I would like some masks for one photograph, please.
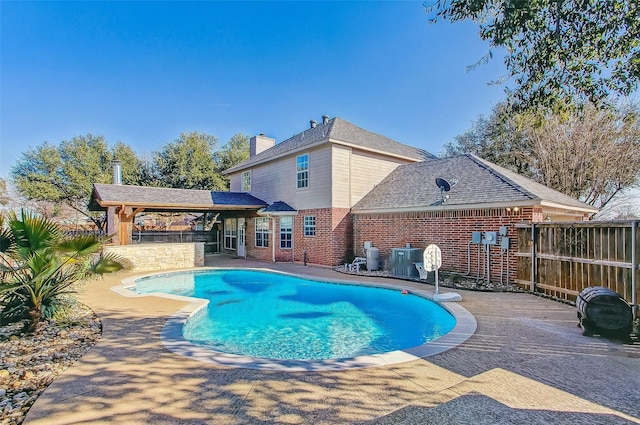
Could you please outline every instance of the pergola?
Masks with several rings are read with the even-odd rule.
[[[259,209],[267,207],[267,203],[247,193],[185,189],[165,188],[114,184],[94,184],[89,209],[93,211],[107,211],[107,233],[114,235],[113,244],[126,245],[130,243],[134,217],[141,212],[222,212],[227,216],[240,216],[255,215]]]

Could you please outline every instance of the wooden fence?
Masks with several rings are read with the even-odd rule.
[[[591,221],[574,223],[538,223],[518,226],[518,250],[517,283],[535,292],[541,292],[557,298],[574,301],[582,290],[591,286],[603,286],[611,289],[624,297],[626,301],[634,306],[634,314],[638,313],[638,303],[640,271],[640,221],[626,221],[604,222]]]

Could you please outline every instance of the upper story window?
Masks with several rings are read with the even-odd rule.
[[[303,222],[303,226],[304,236],[315,236],[316,234],[316,220],[315,216],[304,216]]]
[[[307,188],[309,185],[309,154],[305,154],[297,157],[296,164],[296,175],[297,183],[296,187],[299,189],[302,188]]]
[[[262,218],[255,218],[255,247],[269,247],[269,218],[264,217]]]
[[[292,249],[292,237],[293,221],[293,217],[290,216],[280,217],[280,248],[285,249]]]
[[[241,178],[241,191],[244,192],[250,192],[251,190],[251,170],[242,173]]]

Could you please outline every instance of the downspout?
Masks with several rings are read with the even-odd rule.
[[[276,242],[275,235],[275,218],[272,216],[270,216],[272,224],[272,262],[274,263],[276,262],[275,249],[275,244],[276,246],[275,240]]]
[[[295,245],[294,247],[295,236],[294,232],[295,228],[295,219],[292,215],[291,220],[291,258],[292,256],[291,262],[295,264]]]

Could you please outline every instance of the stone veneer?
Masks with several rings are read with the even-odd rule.
[[[148,243],[124,245],[110,245],[104,246],[104,253],[112,253],[128,259],[132,264],[132,271],[147,271],[197,267],[204,266],[204,242],[191,242],[189,243]]]

